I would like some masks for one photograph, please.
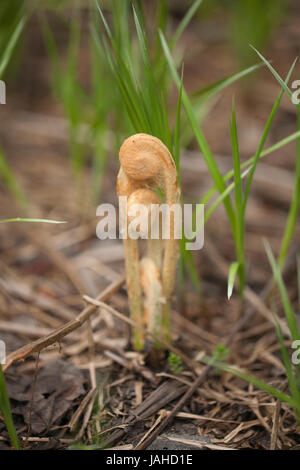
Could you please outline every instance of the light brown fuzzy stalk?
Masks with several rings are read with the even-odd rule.
[[[141,260],[140,267],[141,286],[145,297],[144,302],[144,312],[145,322],[150,332],[158,336],[161,330],[162,316],[162,305],[163,301],[162,296],[162,288],[159,268],[151,258],[146,257]]]
[[[139,257],[137,240],[132,240],[128,237],[127,228],[128,230],[127,224],[125,221],[127,214],[125,213],[121,213],[122,226],[125,257],[125,265],[127,289],[130,313],[131,313],[132,320],[140,324],[142,323],[143,314],[142,295],[139,277],[140,276],[139,269]],[[128,198],[131,193],[139,188],[140,184],[130,181],[121,168],[118,175],[117,182],[117,191],[119,196],[124,196]],[[133,343],[136,349],[140,351],[143,347],[144,341],[142,330],[135,329],[133,333]]]
[[[154,198],[156,188],[160,188],[163,192],[169,208],[179,202],[179,193],[177,183],[177,175],[174,161],[167,147],[158,138],[145,134],[137,134],[126,139],[120,150],[120,158],[121,168],[118,181],[118,194],[126,195],[135,201],[145,204]],[[164,241],[164,253],[161,272],[162,296],[164,300],[162,307],[162,329],[161,334],[168,342],[170,338],[170,301],[174,286],[178,253],[178,244],[174,236],[174,213],[170,210],[170,239]],[[148,259],[146,265],[149,269],[152,262],[151,269],[160,271],[160,267],[162,255],[162,240],[148,240]],[[127,272],[129,276],[129,280],[133,278],[133,270],[135,271],[134,282],[136,282],[136,267],[127,266]],[[141,297],[141,288],[136,286],[136,296]],[[157,290],[155,278],[151,298]],[[153,309],[148,306],[147,310],[152,313]],[[125,250],[129,249],[125,243]],[[151,279],[147,274],[146,278]],[[149,305],[149,300],[145,300]]]

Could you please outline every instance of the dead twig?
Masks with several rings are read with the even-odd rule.
[[[273,419],[273,424],[272,429],[270,446],[270,450],[276,450],[276,447],[278,435],[279,422],[281,405],[280,401],[278,400],[275,407]]]
[[[65,324],[51,333],[15,351],[7,356],[6,363],[3,367],[4,372],[14,363],[22,360],[36,352],[39,352],[43,349],[52,344],[60,341],[64,337],[84,324],[97,309],[97,305],[92,304],[88,306],[73,320]],[[112,283],[97,297],[98,301],[108,300],[111,296],[119,290],[125,281],[123,276],[119,280]]]
[[[95,388],[91,388],[87,395],[84,398],[75,412],[72,417],[68,425],[71,431],[74,431],[74,429],[81,415],[91,399],[95,394],[96,393],[96,389]]]

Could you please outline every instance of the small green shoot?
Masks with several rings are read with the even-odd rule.
[[[229,270],[227,295],[229,301],[231,298],[235,281],[239,266],[239,264],[240,263],[236,262],[231,263]]]
[[[300,137],[296,143],[296,153],[295,174],[294,179],[295,177],[294,185],[293,194],[284,233],[281,244],[280,251],[278,257],[278,264],[282,270],[289,248],[295,229],[299,212],[300,206]],[[297,128],[300,132],[300,107],[298,104],[297,109]]]
[[[11,442],[15,450],[19,450],[20,447],[16,431],[13,420],[11,409],[10,402],[7,392],[5,380],[4,375],[1,364],[0,362],[0,410],[4,420]]]
[[[26,24],[26,19],[25,15],[19,19],[17,24],[11,36],[3,54],[2,54],[0,62],[0,77],[1,79],[4,73],[4,72],[8,65],[13,52],[22,32],[24,28],[25,22]]]
[[[177,374],[176,375],[181,373],[183,369],[182,366],[182,359],[174,353],[172,352],[170,352],[168,356],[168,363],[173,374]]]
[[[4,153],[0,147],[0,176],[11,193],[19,204],[22,209],[26,210],[27,204],[26,198],[21,188],[13,171],[9,165],[6,157]]]
[[[224,361],[229,355],[229,351],[228,347],[223,344],[219,343],[215,348],[212,354],[212,357],[217,360],[220,361]]]
[[[272,252],[271,248],[268,242],[266,240],[264,243],[267,254],[270,264],[272,268],[274,278],[279,290],[281,297],[283,306],[287,321],[291,334],[291,336],[294,341],[300,339],[300,332],[297,324],[296,317],[294,312],[290,301],[288,297],[287,291],[283,281],[281,272],[279,267]]]

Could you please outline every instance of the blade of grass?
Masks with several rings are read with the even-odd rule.
[[[179,89],[177,102],[176,113],[176,119],[174,133],[174,146],[173,144],[174,150],[174,159],[177,171],[179,187],[181,186],[180,175],[180,146],[181,114],[182,97],[183,75],[183,68],[182,66],[181,80],[181,84]]]
[[[123,51],[118,48],[118,44],[112,32],[104,19],[104,26],[109,40],[112,47],[110,48],[105,38],[104,42],[106,53],[119,87],[124,101],[125,107],[135,132],[145,132],[156,136],[161,139],[170,150],[172,150],[172,139],[167,118],[166,106],[164,98],[159,92],[159,86],[155,79],[151,63],[147,40],[144,30],[142,26],[141,12],[134,7],[133,14],[137,33],[138,45],[138,49],[142,62],[141,70],[137,71],[137,61],[132,62],[129,56],[125,57]],[[99,48],[101,48],[101,44],[94,28],[92,28],[93,35],[97,43]],[[97,6],[103,22],[104,16],[98,4]]]
[[[272,73],[281,86],[286,92],[290,97],[292,97],[292,93],[285,82],[276,71],[272,66],[270,63],[254,46],[250,45],[252,48],[266,65]]]
[[[149,102],[148,106],[151,111],[152,123],[155,123],[156,130],[156,134],[167,146],[172,151],[171,133],[170,132],[168,123],[162,110],[164,106],[158,94],[158,88],[155,81],[151,64],[147,41],[145,34],[136,11],[133,6],[134,18],[139,44],[147,79],[147,86],[143,91],[147,93]]]
[[[208,209],[205,213],[204,219],[204,223],[206,223],[213,213],[223,201],[226,196],[227,198],[229,194],[233,191],[235,186],[235,182],[234,181],[229,185],[228,185],[225,191],[218,196],[218,197]],[[241,175],[242,180],[249,173],[250,169],[251,168],[247,168]],[[206,202],[205,196],[201,201],[200,204],[205,204]],[[201,228],[203,222],[201,221],[200,220],[199,228]]]
[[[231,298],[233,290],[235,279],[238,271],[239,265],[239,263],[237,262],[232,262],[229,269],[228,283],[227,294],[228,300]]]
[[[12,218],[8,219],[0,220],[0,223],[22,222],[39,223],[43,223],[58,224],[67,223],[64,221],[59,221],[48,219],[30,218]]]
[[[295,403],[292,397],[252,375],[247,373],[236,367],[228,365],[211,357],[203,356],[201,358],[201,362],[211,365],[225,372],[227,372],[247,382],[252,384],[256,387],[266,392],[277,399],[290,405],[295,407]]]
[[[115,41],[117,45],[117,49],[121,51],[122,49],[122,55],[126,54],[130,54],[131,50],[130,31],[128,27],[129,23],[129,2],[126,0],[125,1],[113,0],[112,3],[112,15],[113,25],[114,29]]]
[[[300,131],[298,131],[276,143],[261,152],[260,157],[261,158],[265,157],[278,150],[297,139],[300,138]],[[217,191],[216,184],[208,190],[206,194],[201,200],[200,204],[206,204],[214,195]],[[253,156],[241,164],[241,169],[242,169],[248,166],[247,170],[241,175],[243,179],[249,172],[254,161],[255,156]],[[226,182],[232,178],[234,174],[234,170],[230,170],[230,171],[226,173],[223,177],[224,181]],[[226,188],[226,194],[229,194],[233,188],[234,184],[229,192]],[[223,198],[221,194],[221,203]]]
[[[187,271],[189,275],[191,281],[194,287],[197,292],[201,292],[201,280],[191,252],[186,250],[185,245],[186,247],[186,240],[184,236],[180,239],[180,260],[179,273],[181,284],[185,281],[185,272]]]
[[[182,90],[182,101],[188,118],[198,144],[201,150],[211,176],[219,192],[222,193],[226,188],[222,175],[219,169],[203,133],[199,126],[194,114],[193,108],[188,96],[183,87]],[[160,30],[160,37],[162,45],[171,73],[171,74],[178,89],[180,89],[180,80],[172,57],[168,45],[162,32]],[[223,202],[232,228],[234,230],[234,215],[230,199],[226,197]]]
[[[0,362],[0,410],[4,420],[11,442],[15,450],[19,450],[20,449],[17,435],[13,420],[10,404],[10,401],[7,392],[5,380],[4,375],[1,364]]]
[[[196,0],[191,6],[188,10],[183,18],[179,24],[170,42],[170,50],[172,50],[175,46],[184,31],[197,11],[199,7],[202,2],[202,0]]]
[[[280,269],[275,259],[270,246],[268,242],[264,241],[266,251],[270,264],[272,268],[274,278],[276,282],[280,293],[285,314],[292,338],[294,341],[300,338],[300,334],[294,312],[287,293],[286,288],[283,281]]]
[[[243,210],[245,213],[246,209],[249,195],[251,186],[256,168],[263,148],[270,130],[271,125],[273,121],[280,104],[282,97],[284,93],[284,88],[282,88],[273,106],[262,135],[254,157],[254,161],[246,185],[245,192],[244,205]],[[296,64],[297,58],[292,65],[288,73],[285,83],[288,84],[290,78]]]
[[[244,199],[243,206],[243,212],[245,213],[247,201],[249,194],[250,189],[254,174],[257,164],[260,158],[266,155],[279,148],[281,143],[283,145],[287,142],[284,138],[282,141],[267,149],[263,153],[262,149],[265,142],[272,123],[280,103],[283,93],[283,88],[278,96],[272,109],[269,117],[261,138],[256,154],[243,164],[240,166],[243,168],[250,163],[252,164],[250,168],[250,174],[246,186]],[[223,199],[221,195],[217,200],[206,213],[205,222],[211,214],[217,208],[219,204]],[[207,203],[213,195],[216,189],[217,188],[212,188],[204,197],[201,202],[203,204]],[[226,181],[233,176],[236,172],[233,170],[224,176],[224,180]],[[287,76],[286,82],[288,82],[296,62],[294,62]],[[242,174],[241,178],[244,178],[246,176],[247,172]],[[234,186],[230,185],[231,188],[235,187],[235,183],[232,185]],[[295,216],[295,206],[294,208],[293,216]],[[289,142],[291,140],[287,137]],[[291,218],[294,220],[294,217]]]
[[[297,414],[300,419],[300,412],[299,414],[300,406],[300,393],[295,375],[294,375],[289,354],[286,346],[285,346],[283,334],[276,313],[272,312],[275,320],[275,327],[278,340],[280,347],[282,359],[285,368],[289,386],[290,391],[292,396],[294,400],[297,405]]]
[[[295,180],[292,199],[285,228],[283,237],[278,257],[279,268],[282,269],[287,255],[291,240],[293,236],[296,225],[299,212],[300,204],[300,139],[297,139],[296,148]],[[297,106],[297,126],[299,132],[300,130],[300,106]]]
[[[159,34],[157,34],[156,39],[155,58],[154,65],[156,72],[156,76],[158,79],[162,90],[168,91],[167,90],[170,84],[169,81],[169,77],[167,73],[167,65],[166,60],[163,53],[162,55],[161,44]],[[190,7],[180,22],[173,35],[169,42],[169,46],[171,50],[175,47],[183,33],[186,28],[197,11],[199,7],[203,0],[195,0]],[[166,16],[168,12],[164,11],[164,17],[163,21],[158,21],[158,25],[157,32],[161,31],[166,32]],[[167,5],[164,7],[163,5],[168,3],[164,1],[159,3],[160,5],[160,9],[165,10],[167,9]]]
[[[232,103],[232,120],[230,124],[230,132],[234,170],[234,182],[235,216],[235,225],[234,229],[235,233],[235,247],[238,264],[239,291],[242,296],[245,284],[245,270],[244,247],[245,219],[243,209],[243,191],[241,173],[239,149],[237,131],[235,108],[234,101]]]
[[[218,197],[206,211],[205,214],[204,221],[201,221],[197,228],[197,232],[202,226],[203,222],[206,223],[210,217],[223,201],[233,190],[236,182],[232,182],[231,184],[227,186],[226,190],[218,196]],[[281,148],[291,142],[295,140],[300,138],[300,130],[294,133],[278,142],[261,153],[260,158],[262,158]],[[215,194],[217,190],[216,186],[213,186],[204,196],[198,204],[207,204],[212,198]],[[229,179],[233,177],[234,171],[235,170],[231,170],[224,175],[224,181],[228,181]],[[245,168],[245,166],[253,164],[254,158],[253,156],[245,162],[241,164],[241,168]],[[251,165],[240,175],[243,180],[251,170]]]
[[[8,163],[4,153],[0,147],[0,175],[6,185],[10,191],[22,208],[26,211],[27,207],[27,203],[26,198],[13,172]]]
[[[213,96],[234,83],[242,78],[247,76],[257,70],[261,68],[264,64],[259,63],[251,66],[243,70],[212,83],[207,86],[203,87],[196,91],[191,94],[191,99],[197,99],[197,103],[203,103]]]
[[[297,258],[297,272],[298,288],[298,312],[300,316],[300,255],[298,255]]]
[[[217,94],[227,87],[263,66],[265,64],[260,63],[241,71],[210,84],[194,92],[190,96],[192,101],[195,117],[200,124],[213,106],[217,99]],[[181,141],[187,146],[192,139],[192,133],[190,127],[186,122],[182,133]]]
[[[19,20],[13,33],[0,60],[0,78],[2,77],[11,57],[13,51],[15,47],[23,29],[26,22],[26,18],[24,14]]]
[[[144,131],[144,132],[151,133],[151,131],[148,120],[148,116],[146,116],[144,111],[145,107],[143,100],[140,100],[139,90],[137,88],[137,82],[133,73],[133,68],[126,65],[123,58],[116,47],[115,41],[110,30],[108,36],[114,52],[115,54],[115,58],[107,42],[106,38],[103,38],[104,49],[105,49],[107,59],[114,75],[124,101],[125,107],[132,125],[136,133]],[[92,36],[100,53],[102,46],[98,36],[98,33],[93,25],[91,25]],[[103,13],[98,5],[98,9],[101,13],[101,18],[104,19]],[[107,24],[104,18],[105,23],[107,26]]]
[[[261,152],[260,159],[264,157],[279,149],[295,140],[300,139],[300,131],[298,131],[285,138]],[[205,224],[213,213],[223,201],[231,192],[234,188],[235,184],[234,182],[227,186],[226,190],[218,196],[218,197],[206,211],[204,219]],[[213,197],[217,191],[216,186],[212,186],[203,197],[199,203],[200,204],[207,204]],[[241,164],[241,168],[249,167],[240,175],[243,180],[251,170],[251,165],[253,164],[255,156],[253,156],[246,161]],[[227,181],[234,176],[234,170],[231,170],[224,175],[224,181]],[[203,222],[201,221],[197,229],[198,231],[202,226]]]

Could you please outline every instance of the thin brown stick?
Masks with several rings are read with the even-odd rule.
[[[7,356],[6,363],[3,367],[4,372],[14,363],[22,360],[36,352],[39,352],[43,349],[52,344],[60,341],[64,337],[84,324],[97,309],[97,305],[89,305],[73,320],[70,321],[55,330],[51,333],[15,351]],[[125,281],[125,277],[121,277],[120,279],[110,284],[97,298],[98,301],[106,301],[115,293],[119,290]]]
[[[95,394],[96,390],[95,388],[91,388],[90,390],[81,402],[79,406],[73,415],[68,425],[71,431],[74,431],[74,429],[79,419],[89,402],[91,398]]]
[[[273,421],[273,425],[272,429],[270,446],[270,450],[276,450],[276,447],[278,435],[279,422],[281,405],[280,401],[278,400],[276,403],[274,412]]]
[[[28,439],[30,432],[31,434],[31,426],[32,412],[34,403],[34,399],[36,387],[38,371],[39,363],[39,352],[37,355],[36,364],[35,368],[33,381],[32,388],[32,392],[29,409],[28,416],[28,420],[27,437]]]

